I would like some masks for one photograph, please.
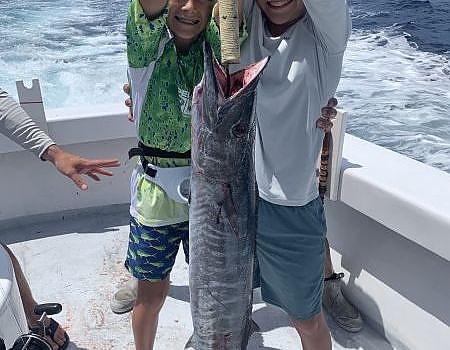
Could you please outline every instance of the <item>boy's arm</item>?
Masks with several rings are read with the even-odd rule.
[[[347,0],[303,0],[309,16],[312,20],[314,24],[314,27],[318,32],[319,37],[322,43],[330,53],[341,53],[345,51],[348,39],[351,33],[351,20]]]
[[[165,7],[167,3],[167,0],[139,0],[143,10],[147,17],[151,18],[154,17],[160,13]]]
[[[156,59],[161,38],[167,32],[165,28],[167,15],[165,4],[167,0],[132,0],[129,8],[126,25],[127,49],[128,66],[132,68],[144,68],[149,66],[151,62]],[[147,5],[147,11],[142,7]]]

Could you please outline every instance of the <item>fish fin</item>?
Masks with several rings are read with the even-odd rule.
[[[252,335],[252,334],[257,332],[261,332],[261,329],[257,323],[252,319],[251,320],[250,331],[250,335]]]
[[[241,350],[246,350],[248,345],[249,340],[253,333],[261,332],[261,330],[258,324],[251,318],[250,317],[249,322],[246,327],[247,332],[246,336],[242,339]]]
[[[184,350],[195,350],[194,346],[193,345],[193,335],[191,335],[186,344],[184,348]]]
[[[206,40],[203,47],[204,55],[204,63],[203,86],[204,86],[203,93],[203,106],[202,104],[203,114],[206,116],[207,126],[212,129],[217,121],[217,113],[218,105],[217,107],[218,86],[214,68],[214,54],[210,45]],[[208,101],[207,105],[204,101]]]

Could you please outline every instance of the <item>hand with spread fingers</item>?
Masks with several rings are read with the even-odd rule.
[[[52,145],[42,154],[42,159],[52,162],[58,171],[72,180],[78,188],[84,191],[88,189],[88,186],[82,178],[82,174],[88,176],[96,181],[101,181],[98,175],[111,176],[114,174],[104,168],[117,167],[121,165],[118,159],[102,159],[98,160],[90,159],[86,159],[74,154],[65,151],[56,145]]]
[[[336,98],[333,97],[328,100],[327,106],[323,107],[321,110],[321,115],[316,122],[316,127],[317,127],[321,129],[326,133],[330,132],[333,125],[332,121],[331,120],[335,118],[337,114],[336,105],[337,107],[338,102]]]
[[[23,108],[0,87],[0,133],[26,149],[32,151],[37,157],[52,162],[58,171],[68,177],[82,190],[87,190],[88,186],[83,180],[81,176],[86,175],[96,181],[100,181],[99,175],[112,176],[112,173],[104,169],[105,168],[121,166],[119,160],[115,159],[104,159],[96,160],[86,159],[74,154],[65,151],[58,146],[27,114]]]

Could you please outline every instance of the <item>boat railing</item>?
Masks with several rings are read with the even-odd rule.
[[[332,249],[332,259],[336,270],[345,272],[345,293],[361,310],[367,322],[372,324],[394,344],[412,349],[444,349],[450,344],[450,310],[448,299],[450,288],[450,174],[346,133],[342,153],[337,201],[326,200],[328,236]],[[89,106],[45,111],[45,124],[51,137],[68,150],[92,158],[120,158],[124,166],[114,170],[114,176],[90,187],[89,191],[81,193],[65,178],[57,174],[46,162],[37,162],[34,156],[0,137],[1,200],[0,213],[0,224],[2,228],[27,222],[52,218],[61,218],[69,212],[120,204],[125,206],[129,201],[129,177],[134,162],[127,160],[127,150],[135,145],[135,126],[126,119],[127,108],[119,103],[106,106]],[[23,196],[17,196],[19,187]]]

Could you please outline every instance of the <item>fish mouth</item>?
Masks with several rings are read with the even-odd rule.
[[[291,4],[294,0],[269,0],[271,1],[267,1],[267,6],[273,9],[278,9],[283,8]]]
[[[200,21],[201,20],[189,18],[181,16],[175,16],[175,19],[179,22],[185,25],[189,25],[193,26],[197,25]]]

